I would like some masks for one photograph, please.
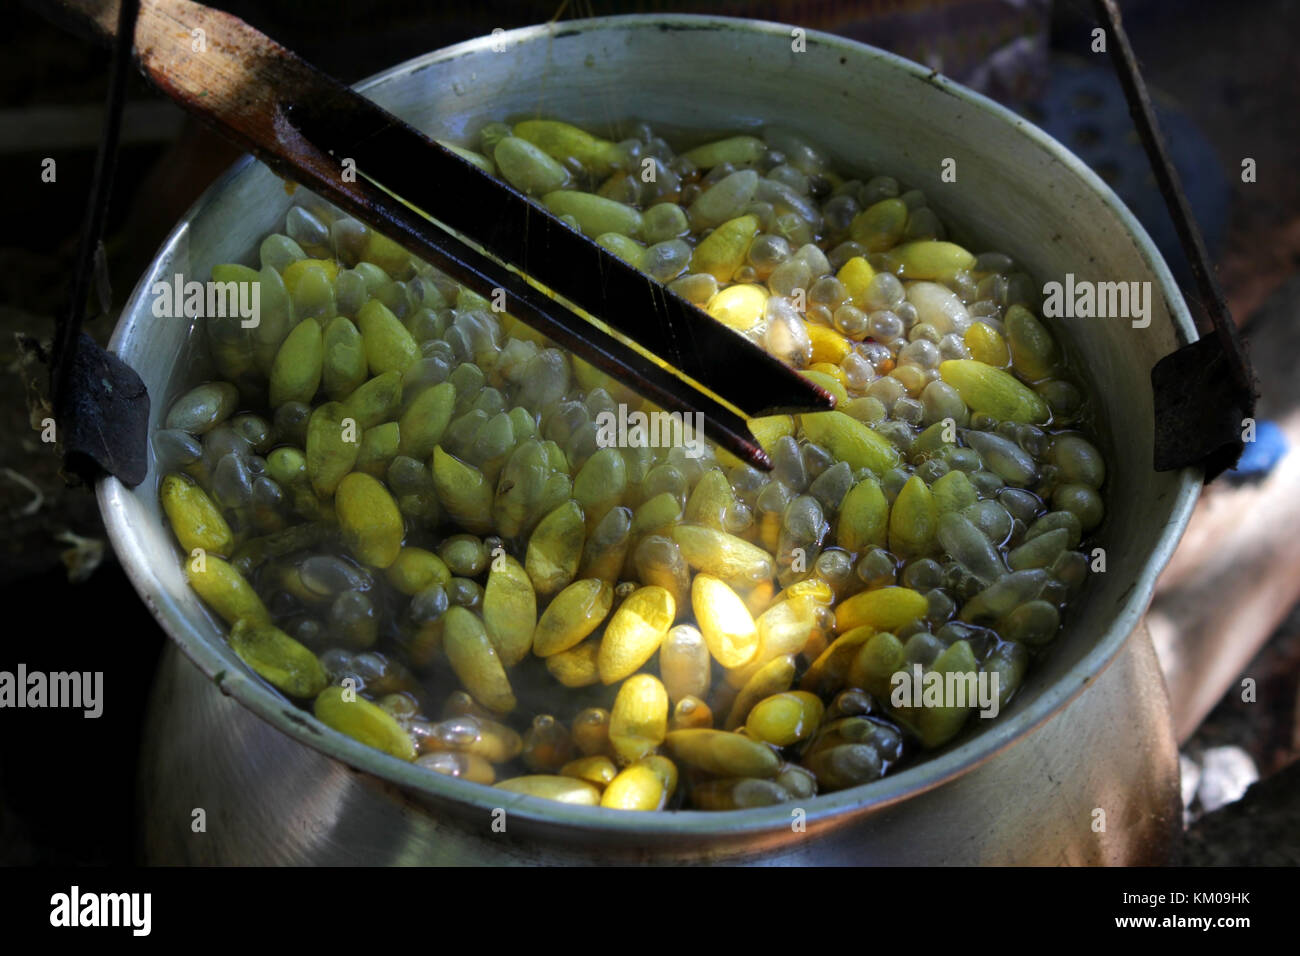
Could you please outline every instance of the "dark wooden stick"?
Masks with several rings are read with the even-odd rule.
[[[1123,26],[1121,14],[1115,0],[1094,0],[1101,20],[1107,26],[1115,41],[1109,48],[1119,80],[1129,104],[1131,116],[1150,160],[1153,173],[1166,204],[1196,283],[1203,307],[1229,363],[1229,370],[1237,387],[1253,394],[1254,385],[1238,329],[1232,318],[1199,229],[1183,190],[1180,177],[1168,154],[1148,92],[1138,67],[1136,57]]]
[[[131,44],[116,43],[111,68],[104,128],[93,168],[90,196],[79,242],[68,311],[56,328],[50,372],[51,400],[56,411],[65,404],[67,387],[84,317],[85,308],[95,268],[95,260],[107,215],[118,145],[127,78],[129,74]],[[139,11],[140,0],[124,0],[119,9],[115,29],[132,29]]]
[[[766,454],[753,438],[742,415],[833,408],[834,398],[748,341],[737,336],[510,189],[316,69],[238,19],[188,0],[144,0],[135,39],[141,68],[161,90],[285,176],[321,194],[481,294],[504,287],[519,318],[670,411],[702,415],[706,433],[741,458],[765,469],[771,466]],[[473,229],[472,213],[477,208],[488,229],[479,245],[486,249],[503,242],[511,254],[502,258],[627,335],[640,349],[596,327],[400,201],[428,186],[415,172],[419,162],[438,167],[440,201],[428,208],[441,220],[445,211],[460,229]],[[56,0],[70,16],[79,13],[104,35],[112,34],[115,0]],[[544,226],[546,242],[525,250],[496,228],[502,220],[522,225],[528,218]],[[357,150],[383,178],[343,177],[344,148]],[[197,30],[203,30],[205,51],[193,50]],[[394,160],[391,144],[412,155]],[[593,276],[600,276],[603,287],[589,289]]]

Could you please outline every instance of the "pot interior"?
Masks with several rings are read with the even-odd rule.
[[[836,169],[855,174],[889,174],[924,192],[949,231],[978,251],[1006,251],[1038,282],[1075,280],[1148,282],[1153,291],[1150,326],[1136,329],[1127,319],[1046,320],[1090,383],[1111,468],[1104,490],[1108,516],[1095,538],[1106,553],[1106,573],[1094,575],[1053,649],[1000,718],[986,727],[972,726],[954,743],[871,785],[818,798],[808,810],[812,817],[893,802],[962,772],[1022,735],[1065,704],[1112,658],[1140,620],[1155,581],[1185,524],[1199,487],[1198,472],[1153,472],[1151,366],[1196,333],[1167,270],[1146,234],[1106,186],[1069,152],[1022,119],[914,64],[853,42],[810,32],[805,52],[793,52],[789,27],[738,20],[636,16],[582,21],[520,30],[438,51],[395,68],[362,84],[367,96],[431,135],[469,144],[483,123],[528,115],[552,116],[595,128],[639,118],[685,137],[778,124],[805,134],[832,154]],[[501,800],[489,790],[420,770],[368,749],[322,726],[247,671],[225,644],[223,630],[188,587],[157,499],[158,474],[155,469],[134,491],[109,478],[98,491],[111,540],[137,589],[174,640],[208,676],[284,733],[444,804],[492,806]],[[204,281],[215,263],[256,263],[260,237],[280,227],[292,199],[282,182],[260,164],[245,159],[209,190],[171,236],[123,311],[111,345],[143,378],[152,397],[151,430],[159,425],[173,399],[202,376],[201,337],[190,320],[154,317],[149,287],[176,274]],[[523,798],[519,812],[594,828],[627,828],[628,820],[616,812],[563,807]],[[788,827],[788,810],[697,815],[699,828]],[[638,830],[680,827],[682,814],[637,814]],[[956,182],[943,181],[944,160],[955,160]]]

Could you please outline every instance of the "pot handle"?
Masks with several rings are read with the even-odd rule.
[[[49,357],[51,398],[66,469],[88,483],[108,472],[133,488],[146,478],[150,397],[140,376],[118,357],[104,350],[81,328],[91,287],[96,287],[101,312],[108,312],[110,304],[101,236],[105,224],[118,145],[139,0],[77,0],[82,35],[98,33],[104,39],[103,25],[117,21],[104,127],[99,146],[78,249],[69,305],[57,319],[52,351]],[[72,14],[71,6],[50,6],[49,12]]]
[[[1198,465],[1204,468],[1206,483],[1237,463],[1244,447],[1244,432],[1252,420],[1257,396],[1254,378],[1244,346],[1216,278],[1199,229],[1193,217],[1176,170],[1169,157],[1148,94],[1114,0],[1095,0],[1100,22],[1115,38],[1109,49],[1132,116],[1195,279],[1200,303],[1212,327],[1212,332],[1160,359],[1151,371],[1155,418],[1153,467],[1160,472]]]

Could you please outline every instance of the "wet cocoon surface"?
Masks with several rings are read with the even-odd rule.
[[[940,210],[884,172],[849,180],[816,145],[789,129],[721,136],[679,155],[644,124],[627,124],[613,140],[548,117],[487,125],[460,155],[508,181],[627,261],[834,394],[835,412],[755,418],[750,427],[775,464],[764,475],[712,447],[608,446],[595,424],[603,416],[663,412],[484,299],[328,204],[302,193],[280,233],[259,244],[260,269],[221,265],[213,277],[260,283],[265,315],[255,331],[216,321],[203,329],[217,376],[180,395],[156,440],[163,466],[159,492],[197,593],[229,625],[231,646],[256,674],[289,697],[309,701],[324,724],[432,772],[555,800],[629,810],[746,809],[868,782],[962,732],[970,707],[905,708],[890,701],[891,679],[902,669],[998,676],[1000,703],[1010,701],[1035,656],[1049,652],[1065,609],[1087,580],[1089,535],[1106,521],[1107,462],[1089,436],[1089,404],[1066,351],[1036,314],[1035,283],[1007,257],[951,242]]]

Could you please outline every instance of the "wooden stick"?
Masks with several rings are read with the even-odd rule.
[[[136,33],[137,55],[146,74],[163,91],[285,176],[323,195],[484,296],[504,287],[513,311],[528,324],[670,411],[702,415],[706,433],[738,456],[764,469],[771,464],[750,433],[743,415],[831,408],[835,401],[828,393],[563,224],[522,196],[314,68],[235,17],[185,0],[144,0]],[[485,234],[508,246],[509,271],[483,252],[495,244],[468,231],[475,223],[528,222],[545,236],[538,249],[523,249],[495,231]],[[417,210],[423,179],[414,173],[420,162],[437,167],[442,199],[431,209],[453,234],[467,235],[482,248],[477,250],[442,231]],[[79,13],[100,34],[111,34],[112,0],[56,0],[69,16]],[[365,176],[366,161],[356,160],[361,175],[345,179],[337,145],[364,151],[371,166],[383,170],[376,183]],[[524,277],[531,276],[623,335],[613,335],[575,314]],[[599,274],[599,289],[588,280]]]

